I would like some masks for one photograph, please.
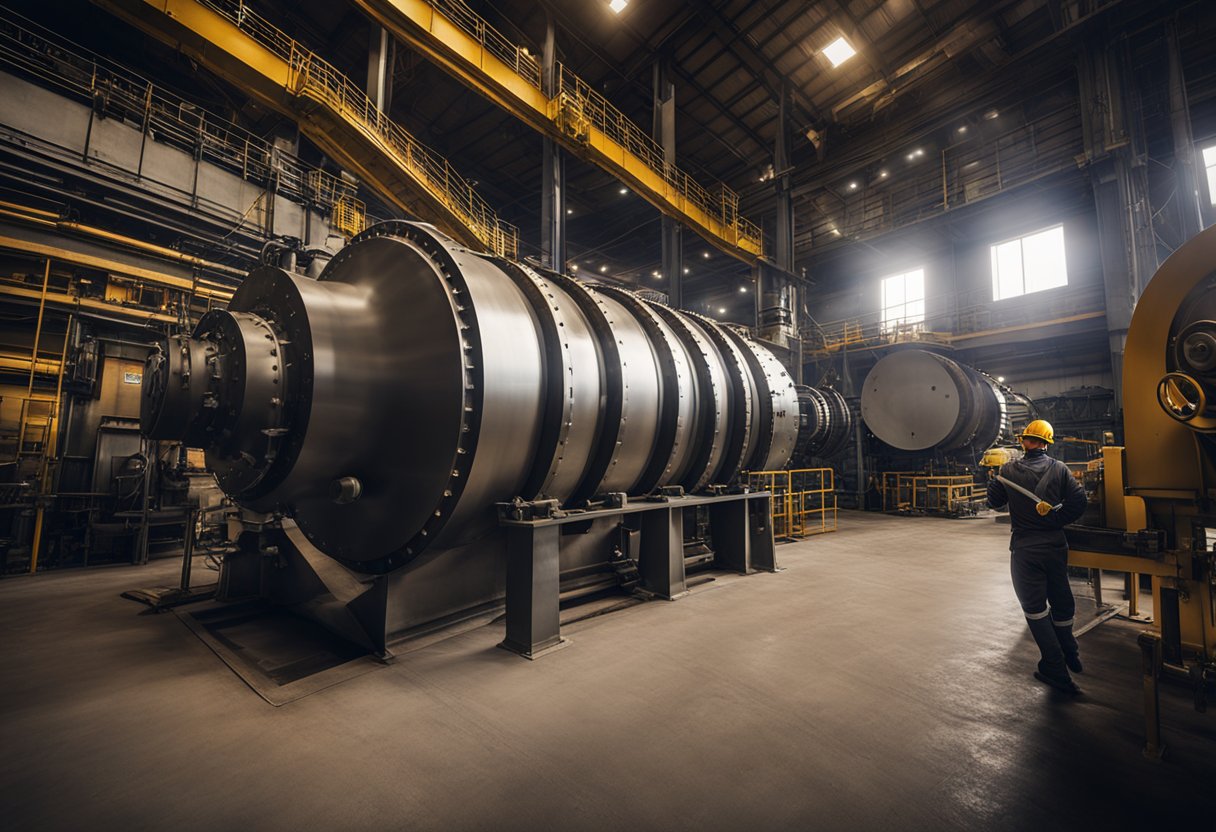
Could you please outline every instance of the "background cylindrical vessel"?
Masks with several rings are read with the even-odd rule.
[[[389,221],[362,233],[331,260],[316,281],[267,266],[250,274],[225,311],[212,311],[192,336],[177,336],[150,360],[144,383],[143,430],[154,438],[187,438],[204,448],[226,491],[243,506],[290,516],[318,549],[353,568],[378,574],[400,567],[427,551],[458,546],[493,528],[495,502],[546,497],[571,506],[612,491],[640,495],[674,484],[691,491],[736,482],[741,471],[779,468],[788,461],[800,436],[799,400],[789,374],[768,350],[741,330],[649,301],[623,288],[582,284],[567,277],[469,251],[427,225]]]
[[[919,349],[908,349],[891,353],[879,360],[866,376],[861,397],[861,416],[870,431],[889,446],[906,451],[940,450],[951,451],[970,447],[981,451],[995,442],[1006,423],[1006,397],[997,383],[984,375],[943,355]]]

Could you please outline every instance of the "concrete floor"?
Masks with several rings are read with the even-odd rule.
[[[276,709],[260,699],[173,615],[146,616],[119,591],[171,578],[176,564],[70,572],[0,582],[1,780],[5,826],[14,829],[723,829],[1066,829],[1191,821],[1206,829],[1216,811],[1216,715],[1194,715],[1185,690],[1165,688],[1162,714],[1171,755],[1161,764],[1142,759],[1137,626],[1112,620],[1082,637],[1085,698],[1068,701],[1031,679],[1036,653],[1009,585],[1005,528],[986,520],[909,519],[842,513],[840,532],[778,549],[784,572],[723,581],[674,603],[656,602],[577,623],[566,630],[574,644],[532,664],[496,648],[502,625],[488,626],[433,645],[340,685]]]

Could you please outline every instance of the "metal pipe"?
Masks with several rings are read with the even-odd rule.
[[[244,277],[245,271],[144,241],[73,221],[59,219],[50,212],[34,209],[8,202],[0,201],[0,215],[36,224],[74,232],[118,243],[180,262],[240,277]]]

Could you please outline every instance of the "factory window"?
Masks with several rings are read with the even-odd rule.
[[[908,272],[883,278],[881,285],[882,301],[882,331],[885,333],[923,323],[925,316],[925,296],[923,267]]]
[[[991,247],[993,294],[994,300],[1001,300],[1067,285],[1067,275],[1063,229],[1061,225],[1016,239],[1000,243]]]
[[[1203,161],[1206,173],[1206,178],[1210,203],[1216,206],[1216,145],[1203,148],[1202,155]]]

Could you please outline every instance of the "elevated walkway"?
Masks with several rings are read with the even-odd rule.
[[[502,222],[470,185],[450,165],[377,109],[363,90],[321,58],[299,44],[237,0],[95,0],[100,5],[154,37],[184,51],[206,68],[230,81],[267,106],[298,122],[301,132],[345,168],[353,172],[387,200],[413,215],[429,220],[468,246],[511,258],[518,255],[518,232],[512,225]]]
[[[682,222],[724,252],[750,263],[764,255],[761,228],[738,215],[739,195],[721,183],[708,189],[665,160],[661,145],[561,63],[557,63],[553,96],[546,95],[542,88],[542,68],[538,59],[497,32],[460,0],[354,0],[368,16],[468,86],[582,158],[602,168],[626,184],[662,212]]]

